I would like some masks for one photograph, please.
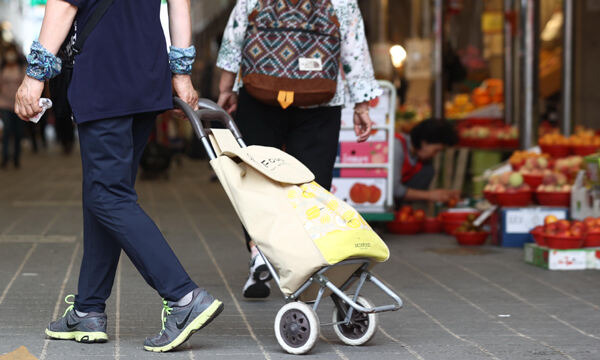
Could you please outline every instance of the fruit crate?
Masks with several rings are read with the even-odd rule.
[[[600,248],[586,248],[563,250],[546,248],[533,243],[529,243],[524,245],[524,259],[526,263],[549,270],[600,270]]]

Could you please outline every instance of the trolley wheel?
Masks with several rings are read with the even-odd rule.
[[[304,354],[310,351],[315,344],[319,336],[320,324],[319,319],[314,310],[309,306],[302,302],[292,302],[285,305],[279,310],[275,319],[274,329],[277,340],[280,346],[289,353],[294,354]]]
[[[378,317],[376,313],[369,314],[355,310],[353,310],[349,324],[337,324],[333,325],[334,331],[338,338],[347,345],[358,346],[366,344],[374,335],[376,331],[378,323]],[[342,321],[345,319],[345,314],[339,313],[338,308],[334,307],[332,320],[334,323]],[[373,307],[372,303],[364,297],[359,296],[356,301],[360,305],[366,307]],[[342,306],[349,310],[349,305],[343,301]],[[354,296],[350,295],[348,296],[352,298]]]

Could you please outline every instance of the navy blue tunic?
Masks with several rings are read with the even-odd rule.
[[[80,54],[76,56],[72,81],[67,94],[77,123],[153,111],[160,111],[172,108],[172,88],[166,43],[160,20],[160,0],[114,0],[112,5],[87,39]],[[99,0],[64,0],[80,8],[77,15],[78,31],[82,30]]]

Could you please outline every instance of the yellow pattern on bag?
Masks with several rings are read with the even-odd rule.
[[[385,244],[356,210],[344,202],[339,200],[332,194],[320,186],[315,182],[298,186],[291,186],[287,193],[288,199],[303,220],[304,227],[310,237],[329,264],[334,264],[349,258],[370,258],[380,262],[385,261],[389,258],[389,250]]]

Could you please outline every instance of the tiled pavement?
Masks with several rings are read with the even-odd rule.
[[[0,171],[0,354],[9,353],[23,344],[38,359],[277,359],[294,357],[282,352],[273,335],[273,321],[277,311],[284,303],[278,291],[265,301],[245,301],[241,296],[241,287],[246,277],[248,257],[237,220],[219,184],[210,183],[207,163],[184,161],[183,166],[172,168],[170,180],[138,181],[139,200],[155,220],[193,278],[225,302],[226,309],[215,323],[194,336],[178,351],[166,354],[153,354],[142,351],[143,339],[160,329],[161,300],[144,282],[126,257],[122,258],[112,295],[108,305],[110,342],[98,346],[47,340],[42,332],[47,322],[63,313],[65,295],[75,292],[81,253],[80,168],[78,156],[65,157],[57,154],[26,155],[21,171]],[[459,360],[482,359],[561,359],[600,360],[600,271],[550,272],[524,264],[521,250],[486,247],[478,251],[459,251],[450,237],[440,236],[401,237],[383,234],[393,253],[390,261],[376,267],[375,272],[404,298],[405,309],[380,316],[380,329],[371,343],[362,347],[343,346],[329,327],[322,328],[322,338],[308,357],[318,359],[454,359]],[[319,312],[321,319],[330,319],[332,306],[328,300]],[[376,303],[388,301],[380,292],[368,291],[369,297]]]

